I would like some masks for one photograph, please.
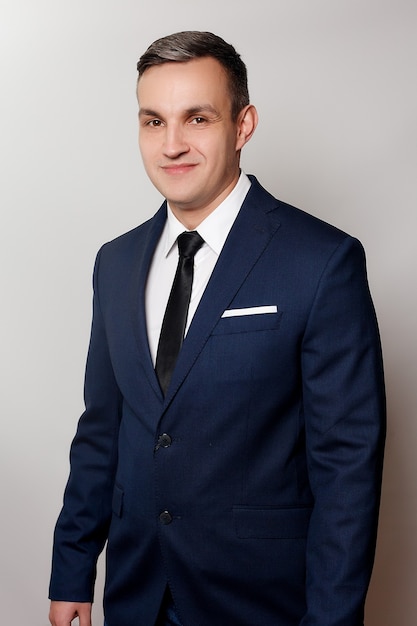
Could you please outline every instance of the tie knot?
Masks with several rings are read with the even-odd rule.
[[[197,231],[185,231],[178,236],[177,241],[178,245],[179,255],[184,258],[193,258],[201,246],[203,245],[204,241]]]

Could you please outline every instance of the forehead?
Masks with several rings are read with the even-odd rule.
[[[168,62],[148,68],[140,78],[138,82],[138,98],[140,107],[144,107],[168,104],[184,105],[189,106],[192,100],[216,103],[223,106],[230,101],[227,76],[225,70],[217,60],[211,57],[204,57],[184,62]]]

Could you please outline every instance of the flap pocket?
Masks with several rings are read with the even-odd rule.
[[[213,335],[224,334],[240,333],[274,329],[278,329],[280,325],[282,315],[282,311],[278,311],[275,313],[269,313],[223,317],[222,317],[214,328],[212,333]]]
[[[124,492],[119,486],[115,485],[113,493],[112,504],[112,509],[113,513],[119,517],[123,516],[122,515],[123,504]]]
[[[311,512],[311,508],[307,507],[299,508],[265,508],[237,506],[233,508],[234,522],[237,536],[241,538],[274,538],[281,539],[306,538]]]

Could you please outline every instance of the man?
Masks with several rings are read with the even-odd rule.
[[[239,171],[240,152],[255,130],[258,114],[249,101],[245,66],[233,47],[211,33],[184,32],[154,42],[138,62],[139,141],[146,172],[166,201],[150,221],[101,248],[94,272],[94,314],[85,385],[86,406],[71,450],[71,472],[55,534],[50,619],[53,626],[66,626],[78,614],[81,626],[89,626],[97,557],[107,541],[105,612],[107,626],[358,626],[363,624],[363,605],[373,563],[379,500],[384,432],[384,399],[382,365],[377,327],[368,288],[362,246],[352,237],[270,196],[256,180]],[[194,251],[183,252],[184,240],[198,242]],[[174,340],[180,315],[183,319],[179,341]],[[177,305],[186,298],[185,313]],[[190,302],[183,294],[192,288]]]

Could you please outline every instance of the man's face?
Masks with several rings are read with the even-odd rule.
[[[246,140],[241,138],[239,118],[235,123],[231,117],[231,101],[226,74],[219,62],[211,57],[205,57],[182,63],[170,62],[149,68],[141,77],[138,84],[139,118],[139,144],[145,168],[152,183],[168,201],[177,219],[194,227],[220,204],[234,186],[239,176],[239,158],[240,150]]]

